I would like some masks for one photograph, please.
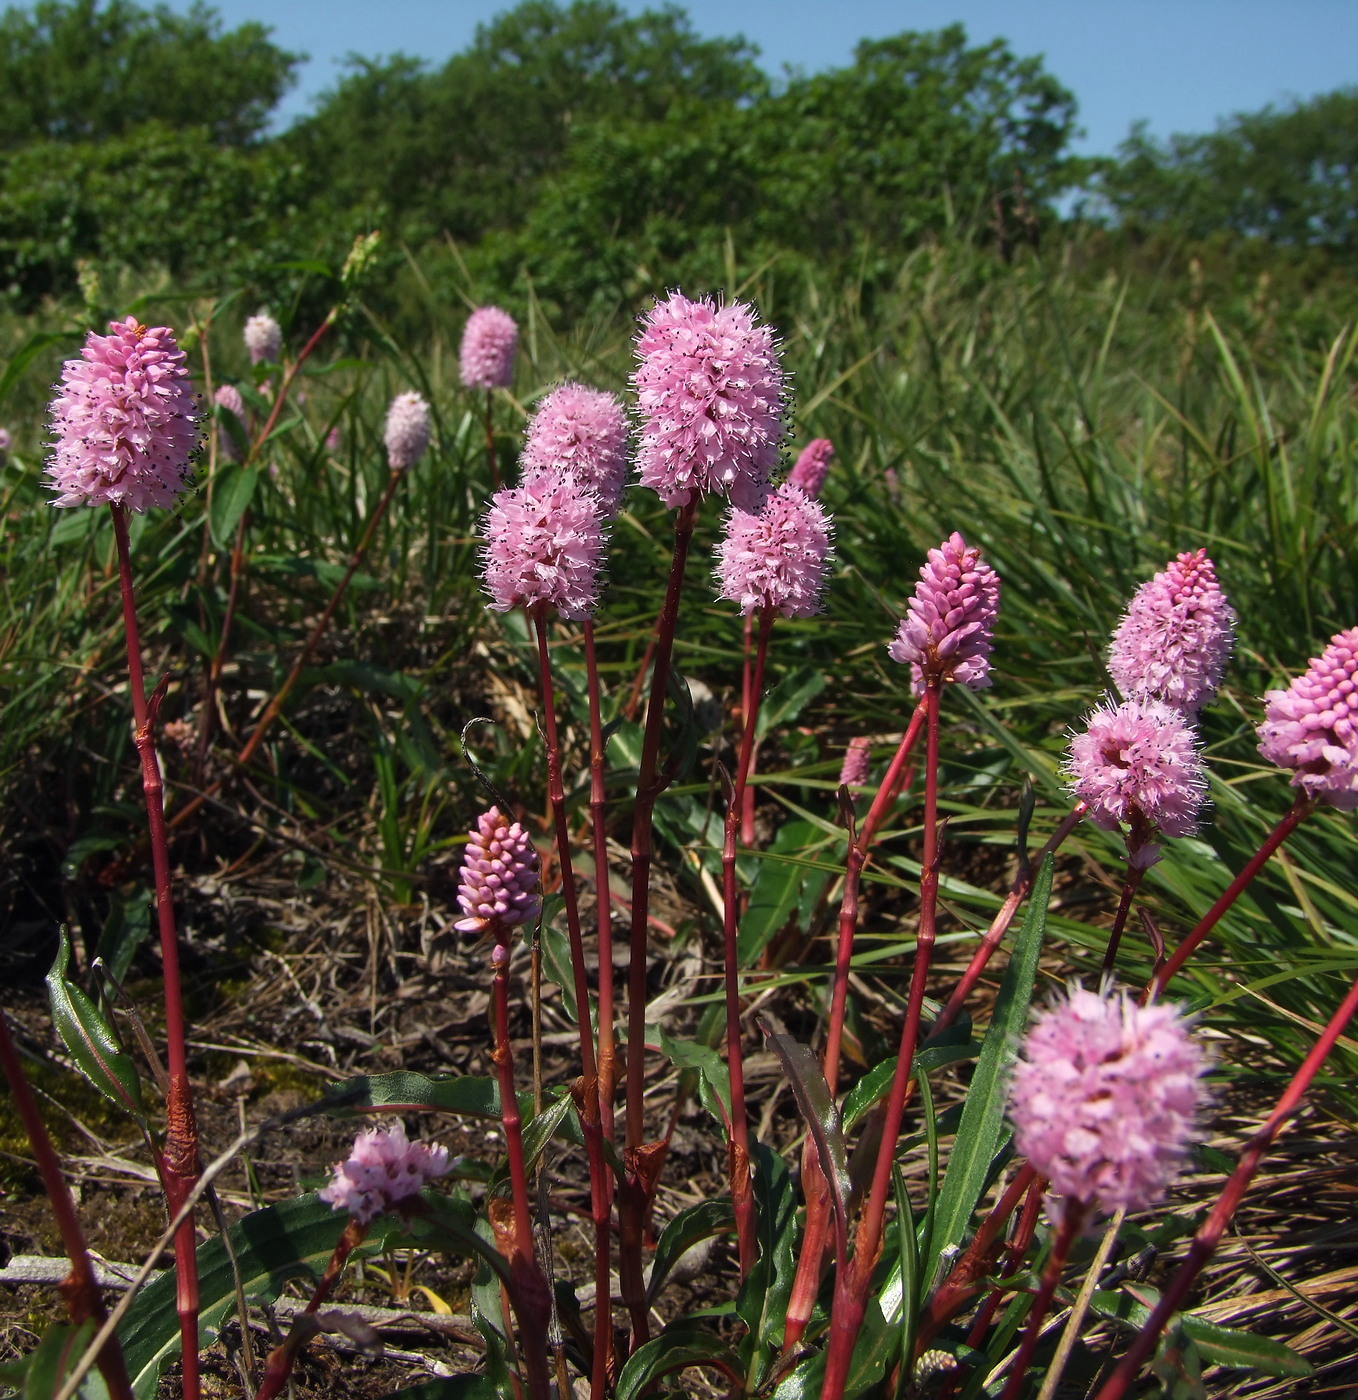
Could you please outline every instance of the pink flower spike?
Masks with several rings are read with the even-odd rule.
[[[1125,824],[1131,827],[1135,846],[1142,846],[1151,826],[1170,837],[1188,836],[1194,832],[1207,790],[1206,773],[1191,724],[1180,711],[1160,701],[1135,699],[1099,706],[1090,714],[1086,730],[1071,739],[1066,771],[1075,799],[1089,803],[1089,818],[1102,829],[1115,830]]]
[[[497,943],[508,942],[508,929],[536,919],[541,910],[538,855],[519,822],[510,823],[495,807],[478,817],[476,827],[469,834],[459,886],[458,901],[466,916],[453,926],[461,932],[492,931]]]
[[[403,1125],[398,1122],[390,1127],[378,1127],[357,1134],[350,1157],[334,1167],[331,1183],[317,1193],[319,1198],[330,1203],[333,1209],[345,1211],[363,1225],[418,1193],[427,1182],[446,1173],[449,1167],[449,1151],[439,1145],[408,1141]]]
[[[264,362],[277,362],[281,356],[282,338],[281,327],[275,318],[266,313],[262,312],[247,319],[242,336],[252,364]]]
[[[554,389],[542,400],[527,427],[525,444],[520,461],[525,482],[543,474],[568,474],[596,494],[606,519],[615,517],[621,500],[627,469],[627,425],[623,407],[615,395],[574,383],[566,383]]]
[[[979,549],[967,545],[956,531],[942,546],[929,552],[907,612],[888,651],[892,660],[912,665],[912,688],[917,695],[924,692],[926,675],[936,675],[944,682],[961,682],[974,691],[991,685],[989,655],[999,603],[1000,578],[982,558]]]
[[[417,392],[406,392],[395,397],[390,405],[385,425],[384,438],[390,469],[394,471],[405,471],[415,464],[427,449],[430,438],[430,412],[428,404]]]
[[[465,326],[460,349],[460,371],[463,384],[470,389],[489,389],[509,387],[513,379],[514,361],[518,338],[518,326],[509,314],[498,307],[488,306],[473,311]]]
[[[226,410],[236,418],[237,422],[243,426],[245,421],[245,406],[239,390],[235,385],[223,384],[215,391],[214,400],[215,404]],[[222,420],[218,428],[218,451],[228,460],[234,462],[241,460],[243,444],[237,442],[232,425]]]
[[[1058,1220],[1066,1202],[1078,1202],[1106,1214],[1142,1211],[1162,1198],[1181,1168],[1205,1094],[1201,1078],[1208,1064],[1179,1007],[1164,1002],[1138,1006],[1128,995],[1071,988],[1038,1014],[1024,1042],[1010,1081],[1010,1110],[1017,1149],[1050,1184],[1059,1201],[1048,1202]]]
[[[788,478],[794,484],[800,487],[813,500],[819,497],[835,453],[834,446],[830,439],[818,438],[810,441],[801,452]]]
[[[168,327],[146,328],[130,316],[125,323],[112,322],[109,336],[89,334],[80,359],[65,362],[58,394],[50,406],[51,429],[57,441],[46,468],[59,506],[121,504],[139,513],[151,506],[172,507],[186,488],[192,459],[199,446],[199,414],[184,356]]]
[[[638,464],[641,484],[655,490],[668,507],[684,506],[695,493],[724,495],[743,510],[755,510],[761,504],[785,434],[786,380],[771,327],[756,325],[753,308],[737,301],[723,306],[708,298],[693,301],[676,291],[646,314],[637,341],[638,366],[632,377],[642,419]]]
[[[1216,579],[1213,563],[1203,548],[1191,553],[1182,553],[1163,570],[1138,588],[1113,636],[1108,659],[1109,671],[1120,692],[1126,697],[1158,698],[1192,716],[1210,700],[1220,683],[1233,646],[1236,616]]]
[[[1345,811],[1358,810],[1358,626],[1334,635],[1320,657],[1311,660],[1307,670],[1285,689],[1265,693],[1265,720],[1258,728],[1260,754],[1282,768],[1295,770],[1291,785],[1301,789],[1312,799]]]
[[[869,777],[871,754],[871,739],[866,736],[856,736],[850,740],[843,759],[839,780],[839,786],[858,787],[866,785]]]
[[[486,541],[482,554],[483,575],[492,610],[503,612],[517,606],[551,605],[566,619],[581,619],[591,616],[598,602],[604,535],[597,497],[569,476],[556,477],[542,475],[516,488],[507,488],[495,494],[481,528]]]
[[[738,603],[745,615],[770,606],[786,617],[808,617],[820,612],[829,568],[830,520],[824,508],[789,481],[771,495],[757,515],[733,506],[727,513],[724,534],[717,545],[716,575],[719,597]]]

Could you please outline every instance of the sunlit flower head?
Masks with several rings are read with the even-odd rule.
[[[617,514],[627,473],[627,424],[623,406],[615,395],[575,383],[566,383],[551,391],[540,403],[528,424],[520,465],[524,482],[542,474],[567,473],[595,493],[606,519]]]
[[[264,311],[247,319],[243,332],[243,339],[252,363],[277,362],[281,356],[282,340],[281,327],[275,318]]]
[[[460,350],[460,373],[463,384],[470,389],[490,389],[507,387],[513,382],[514,362],[518,338],[518,327],[512,316],[498,307],[486,306],[473,311],[465,325]]]
[[[334,1167],[331,1183],[316,1194],[336,1211],[345,1211],[362,1225],[416,1195],[429,1181],[446,1173],[449,1166],[449,1151],[439,1145],[408,1141],[404,1128],[399,1122],[389,1127],[376,1127],[358,1134],[349,1157]]]
[[[724,532],[717,546],[716,575],[720,597],[738,603],[745,614],[769,607],[787,617],[808,617],[820,612],[829,569],[830,518],[822,506],[789,481],[768,497],[757,514],[732,506],[727,513]]]
[[[428,404],[417,392],[406,392],[395,397],[390,405],[384,429],[384,441],[391,471],[405,471],[415,464],[427,449],[430,438],[430,412]]]
[[[489,931],[500,941],[506,941],[510,928],[534,920],[541,911],[538,853],[518,822],[511,822],[493,807],[479,817],[475,828],[470,832],[460,876],[458,900],[465,916],[453,926],[463,932]]]

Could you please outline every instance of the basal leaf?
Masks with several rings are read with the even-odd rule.
[[[665,1376],[695,1366],[714,1366],[736,1382],[741,1379],[738,1358],[732,1349],[718,1337],[688,1320],[669,1325],[657,1336],[637,1349],[628,1359],[620,1374],[615,1392],[615,1400],[640,1400],[652,1392]]]
[[[659,1294],[670,1272],[684,1253],[703,1240],[734,1229],[734,1213],[729,1197],[705,1201],[681,1211],[667,1223],[656,1245],[647,1292],[648,1303]]]

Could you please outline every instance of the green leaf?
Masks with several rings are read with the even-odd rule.
[[[647,1027],[647,1042],[653,1041],[678,1069],[696,1069],[699,1074],[699,1094],[705,1108],[725,1128],[731,1120],[729,1072],[725,1061],[717,1050],[707,1045],[673,1036],[661,1026],[655,1025]]]
[[[53,1020],[62,1040],[80,1072],[105,1096],[125,1109],[141,1122],[145,1121],[145,1111],[134,1060],[122,1051],[112,1029],[84,991],[67,979],[65,972],[70,960],[70,944],[66,927],[61,926],[57,956],[46,979]]]
[[[752,966],[772,939],[809,900],[813,903],[829,881],[829,872],[791,860],[762,859],[751,891],[749,904],[739,923],[738,944],[738,963],[743,969]],[[808,821],[792,820],[780,826],[768,854],[796,856],[821,839],[820,830]]]
[[[736,1308],[749,1330],[742,1349],[748,1390],[758,1388],[769,1365],[776,1360],[783,1336],[787,1308],[796,1272],[796,1222],[797,1200],[788,1169],[781,1156],[762,1143],[754,1143],[752,1152],[758,1256],[740,1291]]]
[[[756,723],[756,736],[760,741],[770,732],[796,719],[807,704],[825,689],[827,682],[822,671],[809,667],[802,667],[786,676],[767,692],[760,706]]]
[[[380,1108],[392,1111],[435,1111],[498,1119],[502,1116],[498,1083],[490,1077],[449,1074],[430,1077],[415,1072],[397,1071],[375,1076],[361,1075],[329,1086],[320,1106],[332,1116],[346,1118],[362,1111]]]
[[[95,1332],[95,1322],[87,1321],[76,1326],[66,1323],[55,1323],[45,1330],[37,1348],[26,1356],[0,1365],[0,1383],[16,1386],[20,1400],[51,1400],[84,1353]],[[75,1392],[76,1400],[108,1400],[108,1389],[97,1368],[90,1368]]]
[[[250,504],[258,484],[260,473],[256,468],[247,469],[232,462],[219,470],[214,481],[209,516],[209,527],[214,542],[220,550],[232,547],[237,526]]]
[[[95,954],[118,982],[122,982],[138,949],[150,934],[151,892],[148,887],[140,887],[127,897],[116,891],[111,897],[109,914],[100,935]]]
[[[899,1061],[894,1057],[869,1070],[845,1097],[841,1112],[843,1129],[847,1133],[888,1093]],[[920,1049],[914,1058],[914,1069],[928,1073],[953,1063],[976,1058],[981,1052],[982,1042],[970,1042],[960,1045],[934,1045]]]
[[[82,340],[80,332],[41,332],[31,336],[10,358],[0,379],[0,405],[4,402],[13,386],[36,357],[50,345],[65,343],[74,346]]]
[[[312,1193],[250,1213],[229,1229],[246,1296],[269,1301],[276,1299],[289,1279],[318,1280],[338,1241],[347,1217]],[[178,1354],[180,1343],[174,1272],[171,1268],[150,1281],[135,1298],[118,1331],[137,1400],[153,1400],[162,1363]],[[235,1287],[230,1260],[219,1236],[198,1247],[201,1345],[209,1346],[235,1304]],[[364,1243],[355,1250],[355,1257],[371,1255],[404,1233],[400,1218],[388,1215],[376,1218]]]
[[[735,1381],[740,1381],[739,1361],[734,1351],[718,1337],[689,1321],[682,1320],[668,1326],[657,1336],[637,1349],[628,1359],[619,1377],[614,1400],[638,1400],[650,1393],[665,1375],[694,1366],[717,1366]]]
[[[488,1376],[456,1376],[436,1378],[394,1393],[388,1400],[510,1400],[515,1394],[514,1389],[497,1387]]]
[[[681,1211],[666,1225],[656,1245],[647,1292],[648,1304],[658,1296],[670,1272],[683,1254],[702,1240],[734,1229],[734,1215],[731,1201],[724,1197],[705,1201]]]
[[[1053,871],[1052,856],[1046,856],[1034,882],[1028,909],[1000,988],[993,1015],[965,1101],[965,1105],[936,1206],[932,1236],[922,1275],[929,1287],[939,1258],[961,1244],[988,1179],[991,1165],[1005,1135],[1006,1074],[1028,1014],[1044,932]]]
[[[903,1357],[913,1358],[921,1295],[921,1282],[919,1268],[919,1240],[909,1197],[899,1166],[893,1160],[892,1167],[893,1190],[897,1209],[896,1232],[899,1251],[903,1293],[903,1330],[901,1353]],[[902,1387],[908,1378],[902,1374]]]

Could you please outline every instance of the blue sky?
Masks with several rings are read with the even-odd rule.
[[[761,48],[763,65],[776,74],[787,64],[810,72],[848,62],[857,39],[963,22],[973,42],[1004,36],[1018,54],[1045,54],[1047,68],[1076,93],[1086,137],[1077,148],[1088,153],[1111,153],[1136,119],[1146,119],[1154,134],[1208,130],[1219,117],[1358,83],[1358,4],[1350,0],[958,0],[691,0],[686,6],[698,31],[711,36],[741,32]],[[509,6],[487,0],[326,0],[218,0],[215,6],[229,27],[251,18],[273,25],[277,42],[310,55],[298,88],[286,99],[284,118],[308,111],[312,98],[335,80],[346,52],[374,56],[401,51],[438,62],[469,42],[477,24]],[[647,8],[637,0],[621,0],[629,11]],[[173,0],[172,8],[186,11],[190,0]]]

